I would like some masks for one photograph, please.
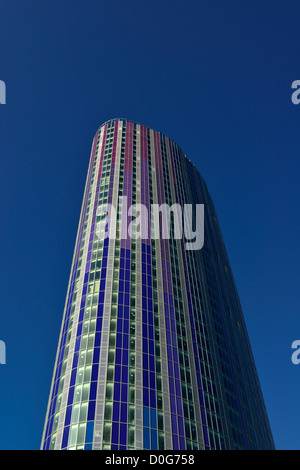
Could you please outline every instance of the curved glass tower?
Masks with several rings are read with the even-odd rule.
[[[125,119],[114,119],[103,124],[98,130],[93,141],[79,224],[42,441],[41,449],[166,449],[170,450],[207,449],[274,449],[274,444],[237,292],[213,203],[201,175],[177,144],[161,133]],[[194,209],[198,203],[204,210],[204,242],[187,250],[185,230],[181,238],[176,236],[176,213],[170,210],[169,236],[153,236],[154,228],[150,208],[156,206],[172,208],[173,204]],[[114,225],[112,214],[103,222],[103,213],[99,213],[99,206],[108,210],[109,205],[118,209]],[[142,220],[132,208],[139,205],[149,210]]]

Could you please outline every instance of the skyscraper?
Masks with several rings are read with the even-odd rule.
[[[161,133],[125,119],[114,119],[102,124],[94,137],[79,223],[42,441],[41,449],[167,449],[171,450],[208,449],[273,449],[274,444],[238,296],[215,210],[203,178],[178,145]],[[155,236],[150,210],[139,225],[137,213],[131,209],[139,205],[149,209],[153,206],[172,208],[174,204],[181,207],[192,207],[191,217],[197,204],[204,207],[204,243],[186,249],[186,231],[181,238],[176,236],[176,214],[170,208],[170,236]],[[109,205],[119,209],[114,228],[111,215],[107,218]],[[124,233],[124,220],[131,223],[131,232],[126,224]],[[103,225],[103,213],[99,213],[99,207],[105,208]],[[190,240],[194,233],[190,228]]]

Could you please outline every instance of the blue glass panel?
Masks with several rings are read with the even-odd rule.
[[[155,409],[151,409],[150,414],[151,412],[151,428],[157,429],[157,414]]]
[[[176,395],[179,396],[181,395],[181,387],[180,382],[179,380],[175,380],[175,383]]]
[[[98,317],[96,323],[96,331],[99,333],[96,333],[96,339],[98,334],[98,336],[100,342],[101,334],[98,332],[101,332],[102,328],[102,321],[103,309],[103,305],[99,305],[98,308]]]
[[[122,382],[127,383],[128,383],[128,375],[129,371],[128,367],[124,366],[122,368]]]
[[[129,335],[125,334],[123,336],[123,347],[124,349],[128,349],[129,345]]]
[[[127,282],[126,280],[125,285],[125,291],[127,294],[130,293],[130,282]]]
[[[147,388],[149,387],[148,371],[147,370],[143,370],[143,386]]]
[[[82,322],[78,324],[77,335],[78,336],[80,336],[82,332]]]
[[[151,431],[151,449],[155,450],[158,449],[157,440],[157,431],[153,429]]]
[[[143,402],[145,406],[149,406],[149,390],[148,390],[144,388],[143,391]]]
[[[149,339],[152,340],[154,339],[154,331],[153,327],[151,328],[149,328]],[[151,318],[153,318],[152,314],[149,314],[149,319],[151,315]]]
[[[180,442],[180,448],[181,450],[185,450],[186,448],[186,442],[184,438],[182,437],[179,438]]]
[[[90,400],[95,400],[96,398],[97,386],[97,382],[91,382],[90,389]]]
[[[201,412],[202,423],[206,424],[206,418],[205,409],[202,407],[200,408]]]
[[[79,317],[79,321],[82,321],[84,317],[84,308],[81,308],[80,310]]]
[[[183,418],[180,416],[178,416],[178,434],[182,436],[184,436],[185,435],[184,424]]]
[[[120,403],[118,402],[114,402],[113,407],[113,421],[119,421],[120,407]]]
[[[144,436],[144,449],[150,449],[150,432],[149,428],[144,428],[143,432]]]
[[[121,376],[121,366],[119,365],[115,365],[115,382],[120,382]]]
[[[127,384],[122,384],[121,400],[124,402],[127,402],[128,393],[128,389]]]
[[[120,302],[118,305],[118,318],[122,318],[123,316],[123,305],[120,305]]]
[[[94,364],[92,367],[92,371],[91,378],[92,381],[96,381],[98,377],[98,364]]]
[[[150,388],[155,389],[156,385],[155,373],[154,372],[150,372]]]
[[[170,346],[171,340],[171,334],[169,330],[170,326],[171,325],[168,325],[168,329],[166,329],[166,337],[168,348],[168,357],[170,357],[169,354],[171,350],[169,344]],[[166,319],[166,324],[168,321],[166,317]]]
[[[154,356],[150,356],[152,355],[148,356],[149,358],[149,368],[151,371],[155,371],[155,360]]]
[[[128,356],[128,350],[123,350],[122,365],[124,366],[128,366],[129,359]]]
[[[115,383],[114,386],[114,401],[120,401],[120,385],[119,383]]]
[[[130,312],[129,306],[124,306],[124,319],[129,320]]]
[[[120,441],[118,439],[119,431],[119,423],[115,422],[113,422],[112,427],[112,443],[116,444]]]
[[[149,408],[144,407],[143,410],[143,426],[146,427],[150,427],[149,410]]]
[[[94,363],[99,363],[100,352],[100,348],[98,347],[94,347],[93,363],[96,364]]]
[[[179,355],[177,349],[176,350],[174,346],[173,350],[173,354],[174,362],[180,363],[179,362]]]
[[[72,411],[72,406],[68,406],[66,411],[65,422],[65,426],[68,426],[70,423]]]
[[[179,443],[178,436],[174,435],[172,436],[173,444],[173,450],[180,450],[179,445]]]
[[[175,363],[174,366],[174,374],[175,378],[180,380],[180,373],[179,369],[178,364]]]
[[[71,387],[69,390],[68,402],[67,405],[69,405],[73,403],[74,391],[74,387]]]
[[[121,422],[125,423],[126,421],[127,423],[127,403],[121,403],[121,419],[120,417]]]
[[[124,320],[123,331],[126,335],[127,334],[129,333],[129,322],[130,324],[129,320]]]
[[[87,419],[90,420],[94,420],[95,414],[95,403],[97,402],[93,401],[90,401],[89,403],[88,414]]]
[[[73,368],[76,368],[78,364],[78,360],[79,356],[78,352],[75,352],[74,355],[73,364]]]
[[[149,341],[149,354],[153,355],[155,354],[154,347],[154,341],[150,340]]]
[[[171,416],[172,429],[172,433],[174,434],[178,434],[177,421],[176,416],[177,415],[173,414]]]
[[[123,328],[123,323],[122,319],[118,318],[117,323],[117,332],[120,333],[122,332]]]
[[[68,443],[69,431],[70,427],[69,426],[65,428],[64,427],[62,442],[62,448],[66,448]]]
[[[206,426],[203,426],[203,430],[204,440],[206,446],[209,446],[209,443],[208,430]]]
[[[43,450],[49,450],[50,444],[50,438],[47,438],[44,443],[43,448]]]
[[[117,364],[121,364],[121,349],[119,348],[116,349],[115,363]]]
[[[76,338],[75,347],[75,351],[79,351],[80,347],[81,338],[79,337],[80,338]]]
[[[152,407],[156,407],[156,394],[155,390],[152,390],[151,388],[150,393],[150,406]]]
[[[93,441],[94,425],[94,421],[89,421],[87,422],[86,431],[86,435],[85,442],[88,443],[92,443]]]

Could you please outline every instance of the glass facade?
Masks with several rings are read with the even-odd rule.
[[[179,146],[163,134],[125,119],[114,119],[103,124],[94,136],[78,229],[42,441],[41,449],[163,450],[238,449],[274,449],[274,444],[238,296],[214,207],[205,183],[195,166],[184,154]],[[139,204],[149,207],[153,204],[203,204],[205,213],[204,244],[200,250],[186,250],[184,240],[174,237],[174,222],[172,218],[170,238],[153,238],[151,220],[141,228],[148,233],[143,237],[121,237],[122,223],[118,217],[115,237],[99,237],[96,230],[101,219],[97,210],[100,205],[112,204],[115,208],[126,195],[127,206]],[[139,228],[132,224],[133,233]]]

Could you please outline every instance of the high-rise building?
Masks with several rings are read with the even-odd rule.
[[[177,450],[202,449],[274,449],[274,444],[238,295],[214,207],[205,183],[194,164],[186,157],[178,145],[161,133],[125,119],[113,119],[103,124],[94,136],[74,253],[42,441],[41,449],[159,449]],[[187,249],[187,233],[192,238],[192,226],[181,237],[176,236],[176,215],[171,208],[175,204],[181,208],[192,207],[189,218],[197,216],[196,205],[204,208],[204,242]],[[169,208],[170,232],[155,237],[150,208],[156,206]],[[150,209],[142,219],[131,207]],[[119,208],[114,226],[108,207]],[[99,212],[98,207],[107,208],[107,217]]]

